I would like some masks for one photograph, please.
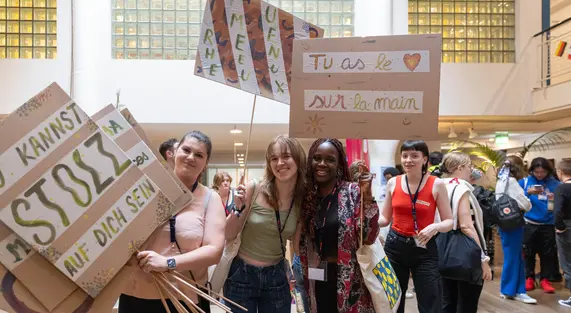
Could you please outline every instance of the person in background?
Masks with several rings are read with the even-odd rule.
[[[118,313],[157,313],[166,312],[161,302],[161,296],[153,282],[150,272],[163,272],[175,270],[204,286],[207,279],[207,267],[219,263],[224,245],[224,235],[225,221],[220,198],[217,193],[199,183],[201,176],[204,172],[211,155],[212,143],[206,135],[198,131],[192,131],[184,136],[174,155],[175,166],[174,171],[177,176],[188,188],[194,194],[194,201],[163,225],[157,228],[141,248],[141,252],[136,255],[140,269],[137,269],[126,283],[123,292],[120,297]],[[210,312],[210,302],[197,295],[193,290],[173,279],[172,283],[195,303],[198,303],[203,311]],[[177,312],[171,302],[167,300],[171,312]],[[183,305],[188,308],[186,304],[179,298]]]
[[[428,174],[427,169],[429,150],[425,142],[421,140],[409,140],[404,142],[401,148],[401,160],[405,170],[405,174],[393,178],[388,182],[386,195],[379,224],[382,228],[392,223],[390,232],[387,236],[385,244],[385,252],[399,281],[402,291],[406,293],[411,272],[417,294],[418,309],[420,313],[440,313],[442,309],[442,285],[441,278],[438,268],[438,251],[434,236],[441,232],[448,232],[453,228],[452,213],[445,185],[439,178]],[[404,313],[406,300],[402,298],[397,313]],[[435,222],[435,216],[437,209],[442,222]]]
[[[254,313],[258,312],[291,313],[291,297],[288,273],[291,269],[286,269],[285,243],[296,234],[305,187],[306,154],[298,140],[284,136],[278,136],[269,143],[266,152],[266,166],[263,180],[258,184],[254,181],[250,182],[247,187],[243,185],[238,186],[233,211],[227,218],[226,239],[233,240],[240,232],[241,226],[244,225],[241,235],[241,246],[230,267],[228,276],[223,288],[224,296]],[[230,304],[232,312],[245,312]]]
[[[565,283],[565,287],[571,291],[571,204],[571,160],[565,159],[560,161],[557,168],[557,175],[561,180],[562,184],[557,187],[555,191],[554,206],[554,221],[559,258],[564,273]],[[571,308],[571,296],[566,300],[559,300],[559,305],[566,307]]]
[[[357,177],[358,183],[353,183],[349,173],[346,155],[342,144],[338,139],[322,138],[315,141],[309,149],[306,176],[307,187],[303,205],[302,217],[303,225],[300,241],[300,251],[304,276],[310,297],[310,313],[375,313],[371,295],[365,284],[356,254],[360,241],[360,229],[363,228],[363,244],[369,245],[376,241],[379,230],[379,209],[373,196],[371,186],[372,176],[363,163]],[[309,282],[309,272],[316,268],[323,270],[324,275],[320,278],[312,276]]]
[[[486,244],[484,236],[483,213],[476,198],[472,192],[474,190],[469,181],[472,175],[472,166],[470,157],[464,153],[458,152],[450,152],[444,156],[442,164],[440,168],[447,178],[443,179],[445,183],[453,208],[453,217],[456,218],[457,227],[468,237],[473,239],[478,245],[482,251],[481,260],[481,265],[484,281],[491,280],[492,276],[491,269],[489,265],[489,258],[486,253]],[[443,278],[443,313],[476,313],[478,309],[478,305],[483,286],[483,282],[471,283],[447,278]]]
[[[501,292],[500,297],[504,299],[512,299],[529,304],[534,304],[538,302],[527,294],[525,286],[525,272],[523,256],[523,246],[524,226],[511,230],[499,230],[504,256],[504,260],[500,286]],[[506,194],[517,202],[520,209],[526,211],[531,210],[531,203],[518,183],[517,179],[521,178],[523,165],[523,161],[518,156],[508,156],[504,166],[500,169],[496,186],[496,199],[500,198],[502,194]]]
[[[384,170],[383,175],[387,182],[392,178],[397,176],[401,174],[397,169],[393,167],[389,167]]]
[[[359,167],[365,165],[365,161],[361,160],[355,160],[349,167],[349,177],[350,177],[352,182],[358,182],[359,174]]]
[[[162,143],[159,148],[159,152],[163,158],[173,170],[175,166],[175,162],[174,157],[177,147],[179,143],[178,142],[175,138],[170,138]]]
[[[534,290],[536,282],[535,277],[536,253],[540,255],[540,285],[545,293],[554,293],[555,291],[550,281],[561,281],[562,278],[560,272],[555,235],[553,209],[553,193],[560,183],[559,181],[554,178],[555,174],[554,170],[549,162],[545,158],[539,157],[532,160],[529,170],[529,176],[519,181],[520,186],[523,188],[532,205],[531,210],[525,214],[525,218],[526,222],[523,241],[525,262],[526,278],[526,291]]]
[[[227,172],[217,172],[213,179],[212,189],[216,191],[220,196],[222,202],[223,208],[224,206],[226,216],[228,216],[234,204],[233,193],[233,189],[231,188],[232,178]]]
[[[443,154],[438,151],[434,151],[429,154],[428,161],[428,171],[431,175],[435,176],[440,177],[442,176],[442,172],[440,170],[440,163],[441,165],[443,158]]]

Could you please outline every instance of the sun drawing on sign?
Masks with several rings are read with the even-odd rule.
[[[309,122],[305,122],[306,125],[308,125],[306,131],[308,131],[312,130],[312,133],[315,135],[317,131],[321,132],[323,131],[321,127],[327,125],[324,123],[322,123],[322,119],[323,121],[324,117],[318,117],[318,115],[316,114],[312,117],[313,116],[309,116]]]

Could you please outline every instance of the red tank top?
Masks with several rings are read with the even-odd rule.
[[[402,175],[396,177],[396,185],[392,197],[393,219],[392,228],[402,235],[411,236],[415,236],[414,223],[412,212],[412,203],[411,198],[407,192],[403,191],[402,186]],[[432,192],[434,183],[437,177],[434,176],[429,176],[426,183],[419,192],[416,204],[416,213],[419,232],[423,229],[434,222],[436,209],[436,200],[435,200]],[[414,197],[414,191],[412,191]]]

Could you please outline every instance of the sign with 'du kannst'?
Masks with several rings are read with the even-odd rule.
[[[292,72],[292,92],[290,110],[290,136],[300,138],[332,137],[338,138],[393,139],[418,139],[433,140],[438,138],[438,118],[440,85],[441,39],[440,35],[401,35],[388,36],[310,40],[294,40],[294,54]]]
[[[317,38],[324,37],[322,29],[274,6],[260,0],[209,0],[206,4],[202,24],[195,67],[195,75],[246,91],[258,95],[284,103],[290,104],[291,82],[292,49],[294,39]]]
[[[154,230],[168,219],[177,209],[173,203],[159,188],[163,181],[153,181],[139,169],[135,163],[109,136],[109,131],[102,129],[75,104],[59,86],[53,84],[5,118],[0,128],[3,138],[0,144],[0,220],[26,243],[18,244],[21,259],[33,249],[55,266],[61,272],[90,295],[96,297]],[[49,289],[49,282],[36,282]]]

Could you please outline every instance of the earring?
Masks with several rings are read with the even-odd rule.
[[[339,168],[337,171],[337,177],[342,177],[342,172]]]

